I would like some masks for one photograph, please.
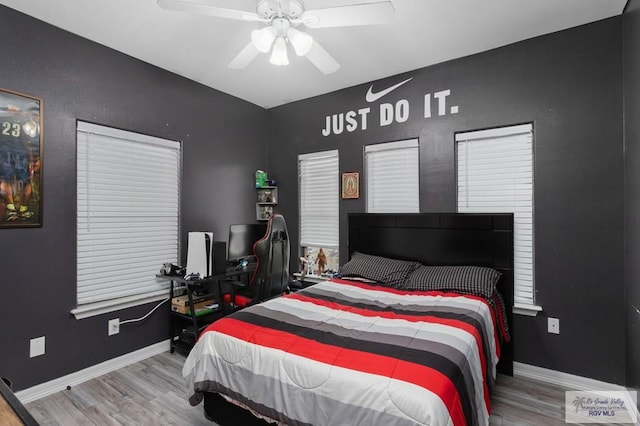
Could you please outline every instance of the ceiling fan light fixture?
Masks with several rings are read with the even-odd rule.
[[[259,52],[266,53],[270,50],[273,43],[276,37],[276,32],[273,27],[268,26],[258,30],[254,30],[251,34],[251,38],[252,42]]]
[[[231,69],[243,69],[261,53],[271,52],[270,62],[281,66],[289,64],[287,43],[291,44],[298,56],[304,56],[324,74],[329,74],[337,71],[341,66],[322,46],[307,33],[291,28],[301,25],[311,28],[325,28],[388,24],[391,20],[395,11],[392,0],[344,0],[349,4],[330,6],[318,4],[319,9],[305,9],[303,0],[252,0],[257,3],[256,14],[245,10],[216,5],[219,0],[208,0],[204,3],[200,0],[156,0],[162,9],[181,11],[222,18],[263,23],[266,27],[251,32],[251,40],[228,65]],[[226,2],[230,5],[235,2]]]
[[[284,37],[277,37],[274,44],[272,54],[270,59],[270,63],[276,65],[285,66],[290,64],[288,59],[286,43]]]
[[[298,30],[294,28],[290,28],[288,32],[288,38],[298,56],[305,56],[310,50],[313,44],[313,38],[308,34],[304,32]]]

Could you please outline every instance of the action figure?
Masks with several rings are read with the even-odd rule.
[[[326,256],[322,248],[320,248],[315,260],[315,263],[318,264],[317,275],[321,275],[324,272],[327,262]]]
[[[309,270],[309,263],[305,257],[300,257],[301,267],[301,279],[304,279],[304,276],[308,274]]]

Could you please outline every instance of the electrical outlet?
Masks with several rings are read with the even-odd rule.
[[[119,332],[120,326],[120,323],[119,318],[117,318],[109,320],[108,325],[108,334],[109,336],[120,333]]]
[[[41,336],[43,337],[34,338],[30,340],[30,358],[46,354],[45,353],[45,336]]]
[[[549,317],[548,320],[548,333],[556,334],[560,334],[559,322],[559,318],[553,318]]]

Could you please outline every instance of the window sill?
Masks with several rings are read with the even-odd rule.
[[[298,280],[303,281],[309,282],[318,283],[326,281],[330,279],[330,277],[321,276],[313,274],[307,274],[302,277],[302,273],[297,272],[293,274]]]
[[[127,308],[141,305],[166,299],[170,290],[166,289],[138,295],[124,297],[112,300],[98,302],[82,305],[71,310],[71,314],[78,320],[116,311]]]
[[[527,316],[537,316],[537,314],[543,310],[541,306],[530,304],[518,303],[514,303],[513,309],[513,313],[515,314]]]

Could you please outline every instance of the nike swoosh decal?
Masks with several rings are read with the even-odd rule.
[[[373,85],[371,85],[367,93],[365,98],[367,102],[371,103],[376,101],[386,95],[393,91],[399,87],[410,81],[413,77],[408,79],[376,93],[373,93],[372,88],[373,90]]]

